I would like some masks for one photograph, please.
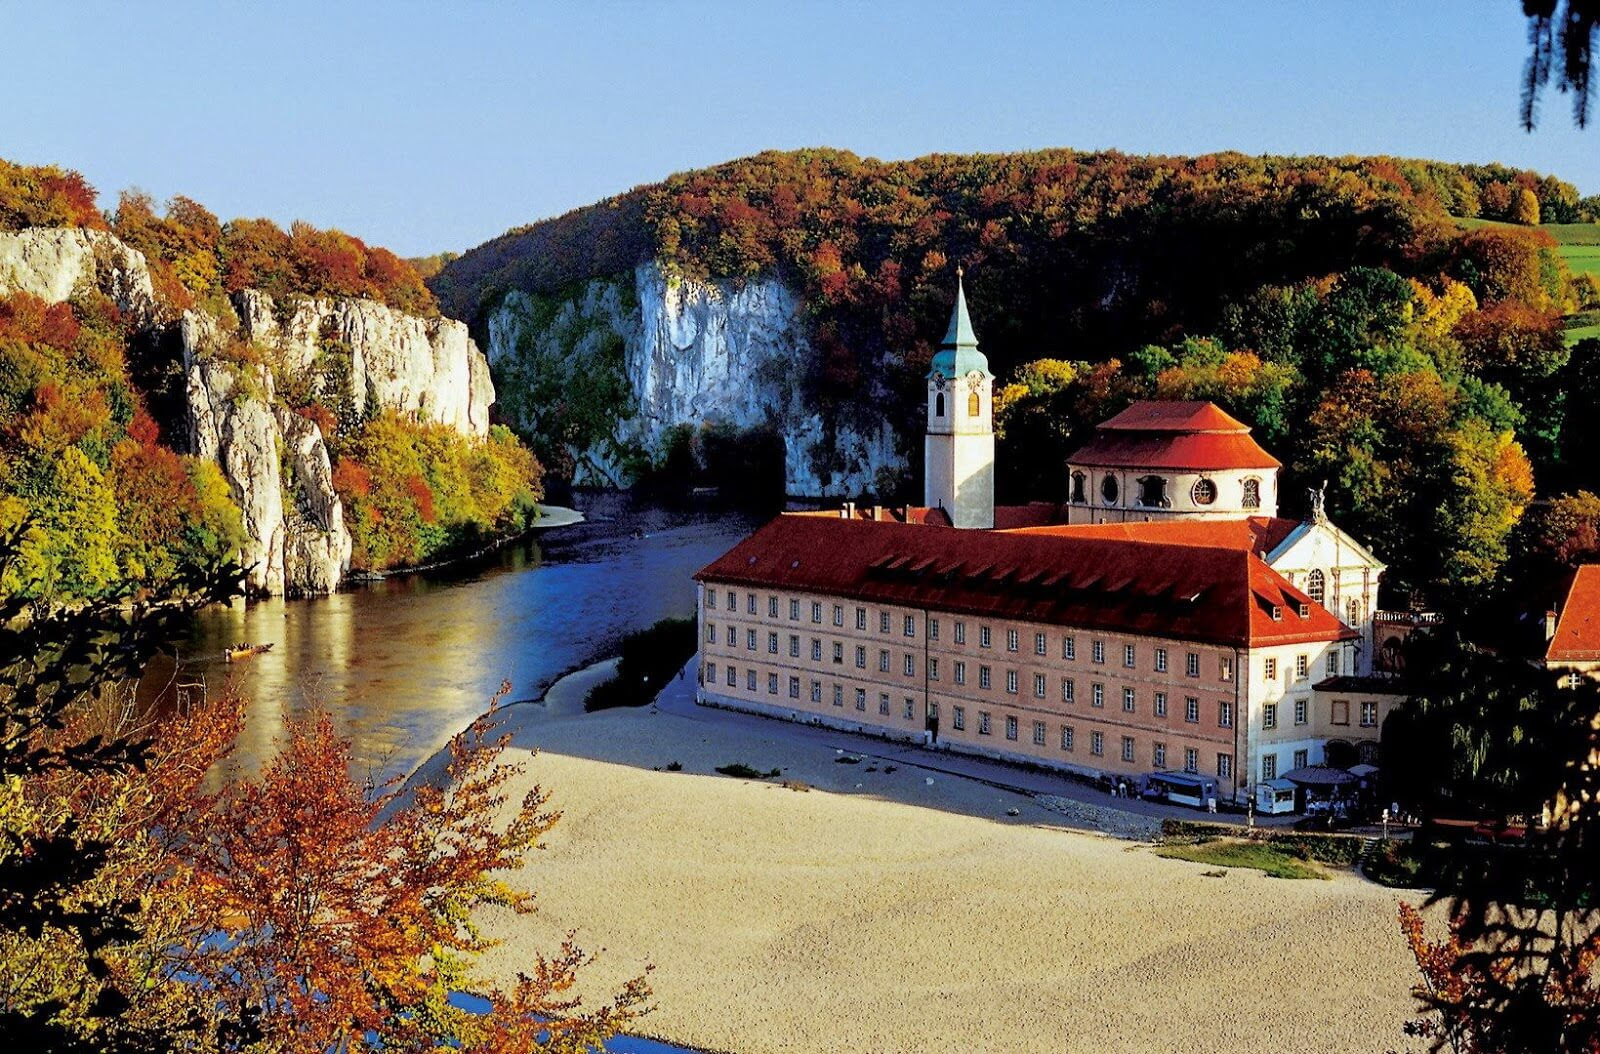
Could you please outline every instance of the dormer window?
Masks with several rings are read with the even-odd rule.
[[[1271,617],[1274,622],[1281,622],[1283,617],[1283,611],[1281,606],[1273,605],[1271,608]]]
[[[1101,489],[1103,500],[1108,504],[1115,504],[1119,494],[1119,486],[1115,475],[1108,474],[1103,479]]]
[[[1086,474],[1081,471],[1074,471],[1071,476],[1071,502],[1081,504],[1086,503]]]
[[[1169,506],[1166,490],[1167,481],[1163,476],[1149,475],[1140,478],[1138,482],[1140,486],[1139,499],[1139,504],[1146,507],[1161,508]]]
[[[1299,605],[1299,617],[1302,619],[1308,619],[1311,613],[1309,604],[1303,603]]]

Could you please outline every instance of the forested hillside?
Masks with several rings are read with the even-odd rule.
[[[0,530],[27,528],[20,559],[0,591],[68,603],[166,583],[185,570],[235,556],[248,533],[241,519],[239,480],[190,448],[195,377],[181,354],[194,334],[216,334],[214,357],[228,381],[231,413],[254,400],[270,465],[271,499],[281,521],[315,515],[290,483],[308,451],[331,461],[328,501],[343,500],[354,567],[377,570],[414,563],[474,545],[485,535],[528,522],[539,492],[540,471],[531,454],[503,429],[484,439],[376,404],[369,384],[365,401],[354,398],[351,350],[331,331],[311,335],[318,347],[308,369],[276,349],[245,339],[234,304],[265,305],[288,321],[309,298],[367,298],[413,316],[437,316],[436,303],[414,267],[349,235],[296,222],[287,233],[269,220],[220,221],[196,202],[177,197],[161,212],[141,193],[124,193],[114,211],[101,213],[94,192],[77,173],[52,167],[28,167],[0,161],[0,235],[55,229],[107,232],[91,244],[94,254],[119,253],[118,281],[145,280],[154,297],[135,314],[121,309],[105,291],[79,283],[61,303],[0,282]],[[25,248],[46,243],[12,239],[7,267],[49,269]],[[304,451],[283,447],[290,435],[302,438]]]
[[[667,179],[559,218],[512,231],[448,263],[430,282],[445,312],[480,323],[510,289],[557,300],[583,282],[654,260],[683,279],[779,279],[804,297],[815,356],[797,370],[816,404],[839,412],[874,386],[905,394],[898,404],[865,409],[893,415],[903,437],[915,437],[922,372],[947,316],[956,265],[962,263],[979,336],[1002,385],[1001,497],[1009,501],[1060,496],[1062,458],[1092,424],[1137,396],[1210,397],[1251,422],[1286,462],[1289,512],[1308,485],[1328,480],[1330,509],[1391,562],[1396,593],[1480,590],[1497,581],[1513,550],[1550,550],[1548,516],[1512,535],[1533,499],[1600,487],[1595,428],[1600,427],[1600,346],[1566,347],[1563,316],[1600,306],[1597,283],[1572,278],[1556,242],[1539,223],[1592,224],[1600,204],[1556,177],[1502,167],[1388,158],[1150,157],[1058,150],[1016,155],[938,156],[885,164],[834,150],[762,154]]]

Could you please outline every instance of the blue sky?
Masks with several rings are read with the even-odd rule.
[[[829,145],[880,158],[1063,146],[1144,152],[1373,153],[1503,162],[1552,172],[1600,194],[1600,128],[1573,130],[1564,96],[1548,95],[1539,129],[1529,136],[1516,125],[1517,87],[1527,44],[1518,0],[1380,3],[868,3],[568,3],[85,4],[58,0],[0,0],[0,157],[81,169],[110,203],[123,186],[194,197],[225,218],[261,215],[339,227],[408,255],[470,247],[507,229],[679,171],[770,148]]]

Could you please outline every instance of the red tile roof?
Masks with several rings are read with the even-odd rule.
[[[1354,638],[1355,633],[1249,552],[1236,547],[1209,547],[1057,535],[1047,532],[977,532],[890,522],[784,515],[769,522],[697,574],[697,580],[804,591],[882,603],[1237,646],[1258,646]]]
[[[1546,660],[1550,662],[1600,661],[1600,565],[1591,564],[1578,567],[1563,601],[1554,634],[1547,647]]]
[[[1068,537],[1092,537],[1193,546],[1231,548],[1256,553],[1271,552],[1299,525],[1299,521],[1278,517],[1248,517],[1250,518],[1208,520],[1177,518],[1166,518],[1122,523],[1055,525],[1011,529],[1014,533]]]
[[[1041,526],[1059,523],[1064,518],[1061,506],[1048,502],[1033,502],[1023,505],[998,506],[994,508],[995,530],[1007,530]],[[877,520],[950,527],[951,522],[945,509],[914,506],[875,506],[857,504],[851,518],[858,520]],[[841,519],[845,518],[838,507],[833,509],[799,510],[787,514]]]
[[[1093,466],[1199,470],[1276,469],[1281,463],[1265,451],[1250,435],[1250,429],[1211,403],[1196,401],[1140,401],[1098,426],[1094,437],[1067,460],[1071,463]]]

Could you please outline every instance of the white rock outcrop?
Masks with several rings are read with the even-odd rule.
[[[79,291],[93,289],[102,292],[139,325],[154,322],[158,309],[145,257],[108,232],[76,228],[51,228],[37,227],[11,232],[0,231],[0,294],[26,292],[52,303],[68,300]]]
[[[631,415],[618,420],[614,442],[575,452],[578,484],[627,484],[621,456],[629,444],[655,453],[667,431],[676,425],[722,423],[745,429],[772,429],[785,444],[785,488],[791,496],[830,497],[874,493],[881,470],[903,471],[906,463],[888,423],[827,422],[806,396],[815,359],[799,297],[775,278],[733,283],[693,281],[667,275],[656,263],[636,267],[629,290],[612,281],[593,280],[537,331],[531,319],[532,299],[513,291],[488,318],[488,357],[500,379],[502,409],[517,421],[519,404],[512,387],[529,383],[529,375],[547,369],[568,377],[578,375],[609,337],[622,340],[625,381],[632,397]]]
[[[310,370],[320,353],[324,337],[339,341],[350,349],[352,393],[358,407],[372,403],[443,424],[467,434],[486,435],[494,392],[487,361],[471,339],[466,324],[446,318],[425,319],[406,314],[373,300],[349,298],[297,298],[280,308],[267,294],[247,289],[234,297],[243,339],[277,350],[290,370]]]

